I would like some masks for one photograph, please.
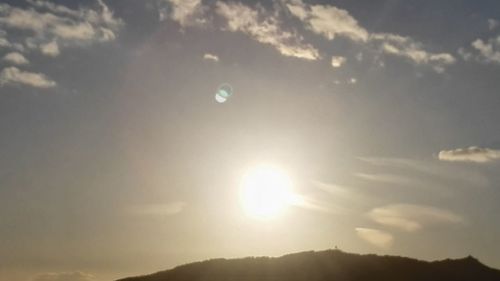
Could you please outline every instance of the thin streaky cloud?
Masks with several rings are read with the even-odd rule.
[[[435,225],[462,224],[466,221],[461,216],[451,211],[431,206],[408,204],[393,204],[372,209],[367,215],[375,222],[385,226],[389,226],[407,232],[414,232],[422,229],[428,226]]]
[[[385,54],[406,58],[416,64],[427,65],[431,66],[436,72],[440,73],[444,72],[446,67],[455,63],[456,61],[455,57],[448,53],[435,53],[425,50],[423,44],[414,40],[407,36],[389,33],[371,33],[361,26],[355,18],[347,11],[328,4],[322,5],[315,5],[307,4],[300,0],[287,0],[286,6],[291,14],[303,22],[306,28],[311,31],[324,37],[329,40],[333,40],[337,37],[343,37],[348,38],[355,42],[368,46],[374,44],[374,49]]]
[[[359,228],[355,228],[355,229],[357,236],[368,243],[380,248],[386,249],[391,247],[393,243],[394,239],[393,235],[387,232],[378,229],[358,227]]]
[[[418,173],[424,174],[427,179],[434,177],[454,184],[458,183],[467,184],[467,186],[478,187],[487,187],[490,183],[490,179],[479,171],[474,170],[456,165],[451,165],[445,162],[449,161],[436,161],[435,159],[423,160],[419,160],[408,158],[392,158],[370,157],[360,157],[359,160],[381,168],[390,169],[395,168]]]
[[[209,53],[205,53],[203,56],[204,61],[205,60],[217,62],[219,61],[219,57],[217,55]]]
[[[42,273],[35,275],[32,279],[32,281],[92,281],[97,279],[94,275],[80,271],[75,271],[73,272],[56,272]]]
[[[17,67],[8,67],[3,69],[0,73],[0,86],[8,84],[12,84],[25,85],[37,88],[50,88],[54,87],[58,84],[49,78],[45,75],[41,73],[37,73],[19,70]]]
[[[450,150],[443,150],[439,152],[438,157],[440,161],[461,162],[486,163],[492,163],[490,162],[500,161],[500,150],[493,149],[487,148],[483,148],[475,146],[472,146],[467,148],[462,148]]]
[[[216,13],[227,22],[226,26],[227,30],[234,32],[242,32],[258,42],[272,46],[284,56],[293,57],[308,60],[316,60],[320,58],[319,51],[311,45],[303,42],[303,38],[294,31],[285,30],[280,21],[276,15],[268,12],[264,9],[258,7],[252,8],[241,3],[216,1]]]
[[[187,205],[186,202],[180,201],[174,201],[176,202],[171,202],[159,204],[147,204],[137,205],[130,208],[129,212],[136,215],[153,216],[169,216],[174,215],[180,213],[184,210]]]

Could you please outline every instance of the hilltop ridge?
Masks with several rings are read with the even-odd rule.
[[[500,271],[486,266],[472,256],[459,259],[448,259],[430,262],[397,256],[380,256],[373,254],[358,254],[348,253],[338,250],[327,250],[323,251],[311,251],[289,254],[279,257],[251,257],[235,259],[214,259],[182,265],[174,268],[149,275],[125,278],[118,281],[203,281],[207,280],[270,281],[357,281],[449,281],[500,281]]]

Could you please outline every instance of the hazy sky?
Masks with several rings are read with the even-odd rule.
[[[494,0],[398,1],[394,0],[332,1],[113,0],[81,1],[11,0],[0,3],[0,281],[100,281],[163,270],[179,264],[208,258],[271,255],[335,247],[352,252],[404,255],[428,260],[474,255],[488,265],[500,268],[500,17],[500,2]],[[288,208],[281,216],[263,222],[244,215],[238,200],[239,185],[246,170],[267,162],[288,172],[295,190],[308,204]],[[221,83],[231,83],[235,93],[224,103],[215,102],[214,93]]]

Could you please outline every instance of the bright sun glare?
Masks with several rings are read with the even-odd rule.
[[[292,203],[295,195],[292,191],[292,183],[288,175],[283,171],[274,166],[262,165],[249,171],[244,177],[241,186],[240,202],[246,214],[251,217],[259,219],[270,219],[282,213],[286,207]]]

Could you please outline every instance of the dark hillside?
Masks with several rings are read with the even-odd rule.
[[[305,252],[287,255],[276,258],[263,257],[236,259],[217,259],[184,265],[168,270],[149,275],[122,279],[122,281],[273,281],[393,281],[500,281],[500,271],[487,267],[472,257],[454,260],[448,260],[429,262],[402,257],[352,254],[336,250],[329,250],[318,252]]]

